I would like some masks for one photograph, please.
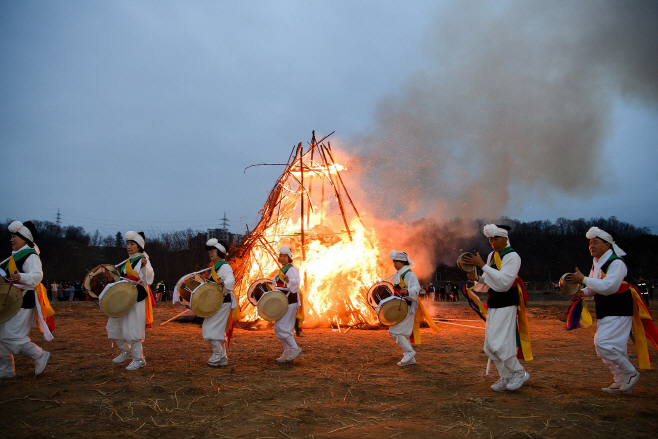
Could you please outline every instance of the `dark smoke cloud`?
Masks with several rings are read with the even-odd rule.
[[[362,171],[357,180],[363,195],[359,201],[380,215],[408,220],[430,215],[436,218],[473,217],[493,217],[501,214],[510,199],[510,187],[520,185],[526,196],[545,196],[555,190],[577,195],[592,193],[608,172],[608,164],[601,156],[601,147],[608,133],[614,101],[623,95],[655,106],[658,91],[658,1],[567,2],[461,2],[455,3],[455,10],[438,17],[427,39],[427,52],[434,68],[414,74],[398,93],[382,99],[377,109],[377,123],[374,131],[353,143],[358,152],[351,171]]]

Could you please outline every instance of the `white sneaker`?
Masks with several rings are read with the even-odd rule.
[[[614,394],[621,394],[632,395],[632,389],[627,390],[622,392],[620,388],[621,386],[620,384],[615,382],[613,384],[606,388],[602,388],[601,390],[605,393]]]
[[[301,349],[297,348],[295,349],[291,349],[285,361],[290,362],[294,361],[295,359],[301,355],[302,351]]]
[[[280,363],[285,363],[289,354],[289,352],[284,351],[281,357],[277,358],[276,361]]]
[[[37,376],[43,372],[50,356],[50,353],[46,351],[42,351],[42,354],[38,359],[34,360],[35,366],[35,376]]]
[[[132,356],[130,351],[121,351],[121,353],[111,361],[114,363],[122,363],[129,359],[131,359]]]
[[[138,360],[133,360],[126,368],[126,370],[132,371],[143,367],[147,364],[143,358]]]
[[[417,354],[414,352],[410,353],[404,353],[403,357],[401,361],[396,364],[401,367],[402,367],[414,364],[416,364],[415,355]]]
[[[640,377],[640,373],[637,371],[633,372],[635,373],[627,374],[623,374],[623,376],[620,388],[621,392],[624,392],[629,390],[636,385],[636,384]]]
[[[525,371],[518,373],[513,373],[506,387],[507,390],[511,391],[519,389],[523,384],[529,380],[530,374]]]
[[[491,384],[491,389],[498,392],[503,392],[507,390],[507,386],[509,382],[509,378],[503,378],[501,377],[497,382],[492,385]]]
[[[0,379],[6,379],[13,378],[16,376],[15,373],[3,371],[0,371]]]
[[[212,366],[223,366],[227,365],[227,359],[226,357],[221,355],[222,354],[213,354],[209,360],[206,363]]]

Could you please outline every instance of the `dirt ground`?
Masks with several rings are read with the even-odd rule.
[[[599,390],[613,382],[609,371],[596,356],[593,344],[595,327],[566,332],[558,318],[564,311],[567,302],[530,302],[530,323],[534,360],[524,364],[532,379],[517,392],[496,393],[488,387],[498,378],[495,368],[485,377],[486,357],[482,350],[483,322],[451,320],[469,327],[440,323],[441,334],[422,329],[422,345],[417,348],[417,364],[403,369],[396,366],[402,353],[385,330],[351,330],[340,334],[329,328],[305,330],[298,342],[304,353],[295,363],[277,364],[280,348],[271,328],[237,328],[229,354],[229,367],[214,368],[205,364],[212,350],[202,339],[200,323],[189,319],[158,326],[178,312],[171,304],[156,304],[155,327],[147,331],[144,347],[147,367],[131,373],[110,361],[119,351],[111,347],[105,332],[106,318],[93,302],[56,303],[56,339],[46,344],[36,328],[32,333],[33,340],[53,354],[43,375],[35,377],[31,359],[16,357],[17,377],[0,383],[0,436],[8,438],[143,437],[176,438],[228,437],[233,438],[413,438],[417,437],[550,438],[594,437],[599,438],[653,438],[658,424],[657,372],[644,370],[632,396],[606,395]],[[473,320],[477,317],[463,302],[432,305],[431,312],[443,318]],[[634,346],[628,346],[635,365]]]

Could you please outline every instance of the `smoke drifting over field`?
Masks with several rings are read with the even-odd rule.
[[[351,143],[358,153],[351,159],[352,188],[357,185],[363,190],[358,203],[380,215],[410,220],[429,215],[438,219],[461,217],[493,217],[501,214],[510,197],[510,187],[522,185],[525,196],[545,196],[554,190],[583,195],[596,188],[609,170],[601,151],[610,124],[614,100],[621,96],[654,105],[658,97],[658,8],[657,2],[518,2],[504,4],[484,2],[458,2],[451,13],[438,17],[426,40],[427,54],[433,61],[433,69],[414,73],[399,92],[381,99],[377,111],[376,124],[372,132]]]

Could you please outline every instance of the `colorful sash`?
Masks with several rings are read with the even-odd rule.
[[[519,305],[517,308],[517,325],[516,329],[517,347],[517,358],[526,361],[531,361],[533,358],[531,347],[528,322],[527,318],[526,305],[528,298],[526,288],[521,278],[517,275],[512,287],[516,286],[519,294]],[[501,270],[496,267],[502,267],[502,257],[509,253],[515,251],[510,247],[508,247],[501,252],[502,256],[495,251],[492,260],[492,267]]]
[[[468,287],[468,281],[462,285],[461,290],[463,295],[467,301],[469,305],[478,315],[482,320],[486,321],[487,315],[487,307],[473,291],[475,285],[475,281],[471,287]]]
[[[141,285],[144,287],[147,293],[147,297],[145,301],[145,323],[147,328],[152,328],[153,320],[153,308],[155,305],[155,300],[149,285],[145,285]],[[124,273],[126,278],[137,282],[141,282],[138,273],[134,269],[134,268],[143,256],[139,256],[128,260],[119,268],[120,272]]]
[[[37,253],[34,249],[30,248],[25,248],[11,255],[8,261],[0,267],[9,275],[12,275],[20,272],[17,267],[25,261],[29,256],[33,254],[37,255]]]
[[[211,272],[211,276],[214,281],[219,284],[219,278],[217,272],[217,270],[221,268],[221,266],[228,264],[225,260],[220,260],[220,261],[213,265],[212,264]]]
[[[565,325],[565,329],[569,331],[572,330],[582,328],[586,328],[592,325],[592,317],[588,310],[586,302],[582,299],[578,299],[572,303],[567,313],[567,322]]]
[[[278,287],[285,287],[287,284],[287,282],[283,280],[285,274],[293,265],[289,263],[282,267],[280,269],[275,277],[275,282]]]

